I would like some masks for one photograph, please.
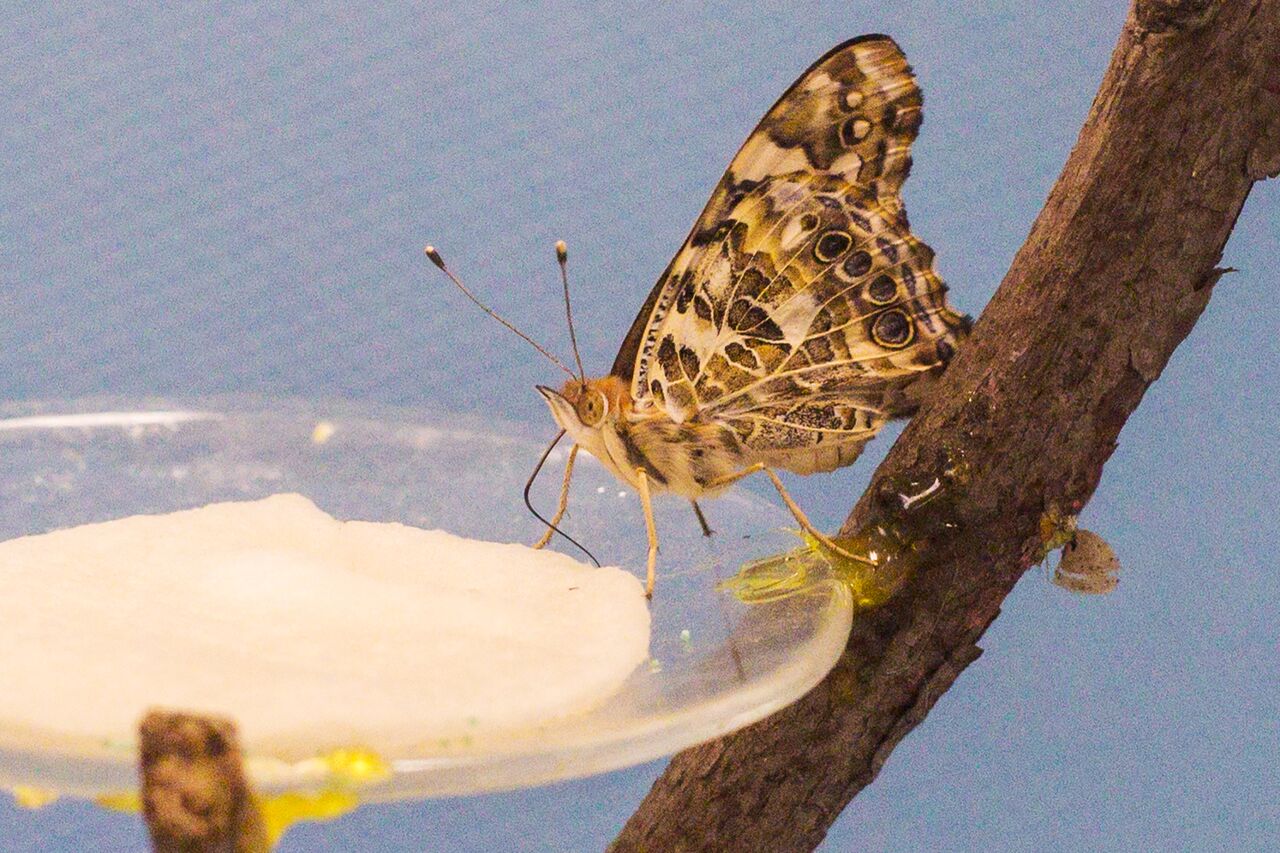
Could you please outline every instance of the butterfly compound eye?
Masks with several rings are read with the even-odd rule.
[[[604,417],[606,404],[604,397],[599,391],[591,390],[584,394],[578,401],[577,410],[578,415],[583,424],[589,427],[597,425]]]

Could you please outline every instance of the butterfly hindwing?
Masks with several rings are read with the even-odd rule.
[[[613,372],[629,381],[636,406],[661,406],[674,421],[714,421],[732,429],[751,458],[798,471],[826,470],[847,463],[894,412],[894,391],[922,372],[947,361],[964,322],[945,302],[945,288],[932,269],[932,251],[910,233],[898,194],[910,164],[909,147],[920,125],[921,98],[906,60],[890,38],[873,36],[853,40],[830,52],[805,73],[771,109],[735,157],[685,243],[655,287],[622,348]]]

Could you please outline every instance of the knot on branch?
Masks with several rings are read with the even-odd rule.
[[[1246,162],[1246,176],[1251,180],[1259,180],[1280,177],[1280,129],[1268,138],[1260,141],[1258,145],[1249,152]]]
[[[1146,32],[1160,34],[1176,31],[1190,31],[1203,26],[1221,5],[1221,0],[1136,0],[1133,13],[1137,25]]]

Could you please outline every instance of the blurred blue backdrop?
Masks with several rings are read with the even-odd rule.
[[[433,241],[472,285],[539,339],[564,343],[552,241],[568,239],[587,367],[605,372],[632,317],[748,130],[797,74],[832,45],[860,32],[885,31],[901,42],[926,92],[926,118],[905,197],[917,234],[933,245],[957,306],[976,315],[993,292],[1073,144],[1126,13],[1124,0],[1008,2],[505,3],[0,4],[0,399],[48,399],[104,393],[173,394],[237,391],[361,399],[491,414],[554,432],[533,385],[557,374],[450,290],[420,254]],[[1017,586],[974,664],[835,825],[825,849],[1263,849],[1280,837],[1280,572],[1276,572],[1280,393],[1276,259],[1280,254],[1280,181],[1256,187],[1224,258],[1240,271],[1221,280],[1207,313],[1127,426],[1084,523],[1112,541],[1126,566],[1118,593],[1101,598],[1073,598],[1033,571]],[[291,831],[281,850],[595,850],[613,836],[662,768],[653,764],[592,779],[498,796],[365,807],[334,822]],[[0,795],[0,850],[142,850],[141,822],[73,801],[25,812]],[[848,471],[790,482],[821,524],[838,525],[894,436],[884,436]]]

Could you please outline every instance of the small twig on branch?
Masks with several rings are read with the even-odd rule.
[[[234,724],[228,720],[152,710],[140,724],[140,764],[143,810],[155,853],[268,853],[271,847],[264,824],[245,777]]]
[[[845,526],[848,534],[875,520],[932,532],[922,565],[887,605],[858,615],[845,654],[824,682],[792,706],[743,731],[677,755],[613,845],[613,850],[811,850],[848,802],[873,779],[891,751],[980,653],[977,642],[1020,575],[1044,556],[1043,519],[1077,514],[1092,495],[1123,424],[1209,302],[1223,248],[1254,181],[1280,173],[1280,0],[1136,0],[1076,146],[1001,287],[927,403],[888,454]],[[964,471],[951,479],[950,496],[904,521],[896,495],[902,483],[929,482],[947,469]]]

